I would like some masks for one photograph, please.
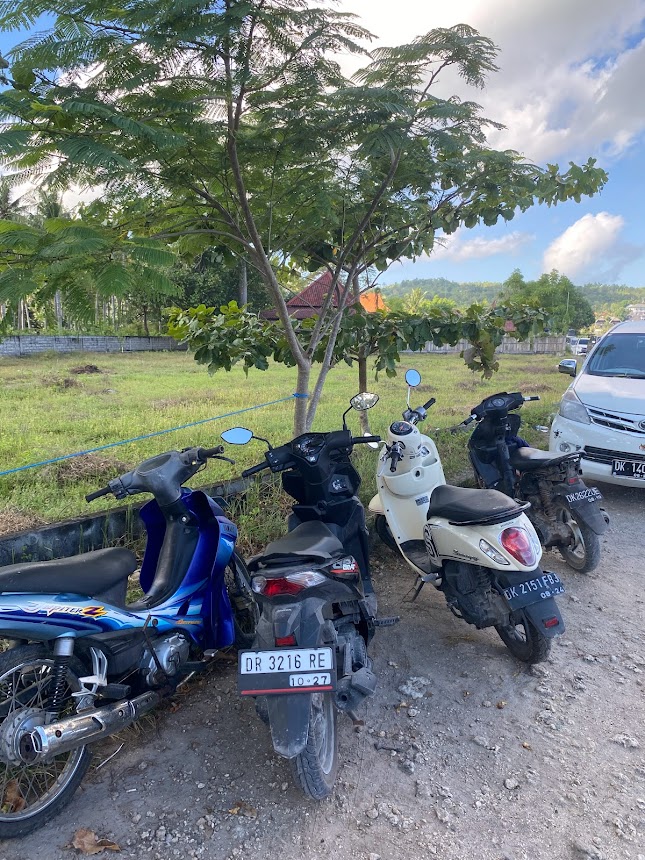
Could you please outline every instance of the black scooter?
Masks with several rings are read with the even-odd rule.
[[[540,400],[537,396],[525,397],[519,392],[511,393],[501,392],[485,399],[473,409],[470,417],[463,422],[463,427],[474,421],[479,422],[468,442],[469,455],[480,487],[499,489],[515,499],[531,502],[531,507],[527,512],[545,548],[557,548],[568,565],[577,571],[587,573],[595,569],[600,559],[600,545],[598,537],[607,529],[609,517],[600,505],[603,496],[596,487],[587,487],[581,479],[581,455],[577,452],[560,455],[532,448],[518,437],[521,420],[519,415],[508,413],[521,407],[524,402]]]
[[[295,778],[307,796],[320,800],[332,792],[338,765],[337,711],[344,711],[355,720],[358,705],[375,691],[376,681],[366,649],[377,627],[399,619],[376,620],[376,601],[370,578],[367,532],[364,509],[357,495],[360,477],[349,459],[354,444],[381,441],[376,436],[352,437],[344,419],[350,409],[343,415],[343,430],[324,433],[309,432],[265,453],[265,461],[243,472],[246,477],[266,469],[282,473],[283,489],[296,501],[288,520],[288,534],[268,544],[262,553],[248,562],[253,592],[261,610],[253,650],[239,652],[238,677],[240,694],[255,697],[259,716],[270,725],[273,746],[278,754],[292,760]],[[245,444],[256,436],[242,427],[225,431],[221,437],[231,444]],[[350,406],[361,411],[375,405],[379,397],[364,393],[352,398]]]

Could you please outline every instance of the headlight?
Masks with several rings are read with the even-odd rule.
[[[572,389],[568,389],[564,394],[561,401],[559,409],[559,414],[563,417],[576,422],[590,424],[590,419],[586,409],[577,397]]]

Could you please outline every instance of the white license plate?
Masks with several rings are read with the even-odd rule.
[[[289,677],[289,685],[293,688],[325,686],[329,686],[331,683],[331,673],[308,673],[306,674],[291,674]]]
[[[331,648],[327,647],[320,648],[281,649],[262,651],[245,651],[240,654],[239,669],[241,675],[276,674],[287,672],[316,672],[333,669],[333,653]]]
[[[333,691],[336,687],[336,678],[334,652],[330,647],[315,648],[281,649],[261,651],[241,651],[238,656],[238,687],[240,694],[249,696],[306,693],[321,691]]]
[[[634,478],[635,479],[645,480],[645,461],[618,460],[614,460],[612,467],[612,475]]]

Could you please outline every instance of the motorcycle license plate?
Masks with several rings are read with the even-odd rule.
[[[336,687],[336,674],[333,648],[327,647],[313,648],[281,649],[258,651],[239,651],[238,670],[238,690],[243,695],[266,695],[289,694],[304,692],[333,691]]]
[[[602,501],[603,497],[600,491],[595,487],[586,487],[581,490],[573,490],[565,496],[566,500],[570,504],[575,506]]]
[[[635,479],[645,480],[645,461],[615,460],[614,459],[612,467],[612,475],[634,478]]]
[[[545,571],[540,576],[527,579],[504,589],[503,593],[511,609],[515,610],[564,593],[565,589],[557,574]]]

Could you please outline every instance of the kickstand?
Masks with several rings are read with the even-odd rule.
[[[422,589],[426,582],[419,576],[417,583],[414,589],[413,598],[412,596],[411,602],[416,601]]]

